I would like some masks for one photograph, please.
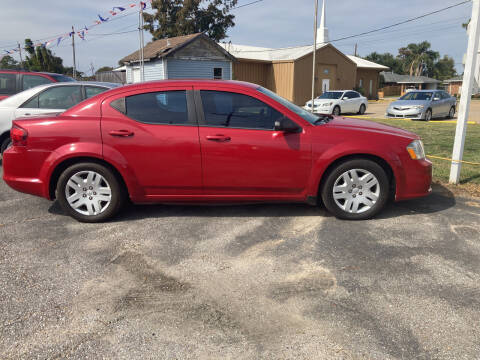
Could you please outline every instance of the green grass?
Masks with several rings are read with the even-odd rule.
[[[451,158],[456,127],[456,124],[450,123],[397,120],[378,120],[374,119],[374,121],[404,129],[415,133],[419,135],[424,143],[426,154],[447,158]],[[473,162],[480,163],[480,124],[468,125],[463,160]],[[433,163],[433,174],[434,180],[445,183],[448,182],[450,170],[451,162],[442,160],[430,159]],[[473,165],[463,164],[461,174],[461,183],[465,184],[469,183],[474,184],[480,184],[480,165]]]

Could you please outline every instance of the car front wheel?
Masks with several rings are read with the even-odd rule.
[[[455,114],[455,108],[453,105],[450,109],[449,113],[447,118],[449,119],[453,119]]]
[[[428,109],[425,114],[425,121],[427,121],[427,122],[431,120],[432,118],[432,110],[430,109]]]
[[[332,112],[333,115],[338,116],[341,114],[341,110],[339,106],[337,106],[339,105],[335,106]]]
[[[112,218],[121,208],[125,199],[125,193],[121,184],[113,172],[106,167],[95,163],[80,163],[69,167],[62,173],[58,181],[56,190],[57,194],[57,198],[62,208],[71,216],[77,220],[83,222],[101,222]]]
[[[321,195],[323,202],[328,210],[337,217],[341,219],[356,220],[362,220],[371,218],[383,209],[389,197],[389,181],[385,171],[380,165],[373,161],[365,159],[354,159],[342,163],[329,172],[321,190]]]

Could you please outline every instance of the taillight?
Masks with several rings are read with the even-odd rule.
[[[11,136],[13,146],[26,146],[27,144],[27,140],[28,134],[26,130],[17,125],[13,125],[10,132],[10,138]]]

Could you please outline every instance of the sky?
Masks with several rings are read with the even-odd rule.
[[[100,13],[104,18],[114,6],[126,6],[130,0],[88,0],[76,1],[44,0],[40,1],[26,0],[19,2],[4,0],[0,14],[0,49],[12,49],[18,41],[22,43],[25,38],[50,40],[61,34],[68,33],[73,25],[76,29],[91,25]],[[237,44],[277,48],[313,44],[314,0],[264,0],[255,4],[234,10],[236,25],[228,31],[228,38],[224,40]],[[454,58],[457,72],[463,73],[462,59],[467,47],[467,35],[461,25],[469,19],[471,12],[471,2],[446,11],[403,25],[366,36],[331,43],[346,54],[352,54],[357,43],[359,56],[365,56],[374,51],[381,53],[390,52],[396,55],[399,48],[413,42],[430,41],[434,50]],[[462,2],[461,0],[326,0],[326,23],[332,40],[382,27]],[[139,45],[138,34],[138,14],[133,10],[127,10],[109,21],[89,31],[85,41],[76,38],[77,68],[89,75],[91,67],[97,69],[103,66],[116,66],[121,58],[138,49]],[[64,59],[65,67],[73,64],[71,40],[66,38],[58,47],[52,45],[51,50]],[[249,3],[253,0],[238,0],[238,6]],[[146,31],[144,41],[149,42],[152,36]],[[106,35],[116,32],[130,32],[113,35]]]

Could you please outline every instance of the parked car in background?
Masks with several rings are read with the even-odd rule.
[[[0,101],[0,153],[3,153],[10,143],[10,131],[13,119],[20,117],[28,117],[48,113],[57,113],[62,112],[84,100],[107,90],[120,86],[120,84],[93,82],[68,82],[66,83],[50,83],[45,85],[41,85],[27,90]]]
[[[39,85],[52,83],[55,82],[72,82],[76,80],[66,75],[43,72],[32,72],[24,70],[4,70],[0,69],[0,100],[28,89]]]
[[[407,131],[373,122],[335,117],[330,115],[316,116],[258,85],[233,81],[209,80],[168,80],[131,85],[114,89],[83,102],[59,115],[14,120],[11,132],[13,145],[4,152],[3,178],[12,189],[50,199],[57,198],[64,211],[79,221],[97,222],[109,219],[119,211],[127,197],[135,203],[171,203],[298,202],[316,204],[320,198],[327,209],[341,219],[367,219],[378,213],[392,195],[397,200],[419,197],[430,193],[432,163],[427,160],[419,137]]]
[[[343,113],[353,113],[364,114],[368,107],[368,99],[356,91],[344,90],[340,90],[336,91],[329,91],[325,92],[314,100],[314,105],[313,112],[319,114],[332,114],[337,116]],[[311,111],[312,107],[312,101],[310,100],[305,104],[304,109]]]
[[[442,90],[416,90],[409,92],[390,104],[387,110],[386,117],[393,118],[408,118],[428,121],[434,118],[446,117],[447,118],[453,118],[456,110],[457,99],[446,92]]]

